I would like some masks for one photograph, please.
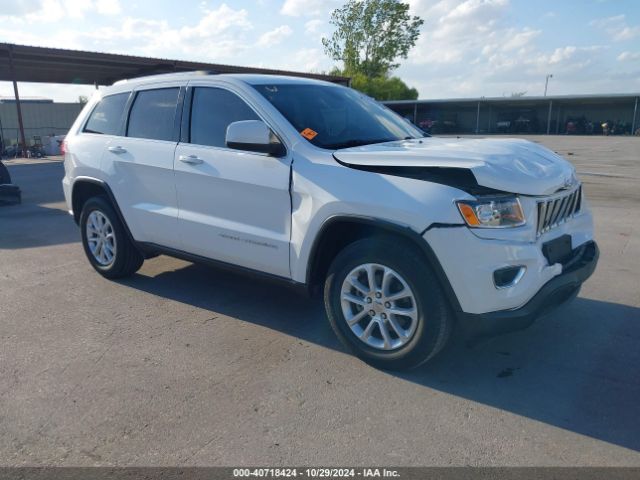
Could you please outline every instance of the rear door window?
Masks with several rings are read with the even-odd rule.
[[[179,91],[179,88],[166,88],[150,90],[145,90],[138,92],[130,112],[128,126],[127,136],[130,137],[170,141],[174,139],[174,124]]]
[[[117,135],[120,131],[121,124],[125,106],[130,93],[125,93],[107,96],[101,99],[91,113],[83,131],[87,133],[92,133],[110,135]]]

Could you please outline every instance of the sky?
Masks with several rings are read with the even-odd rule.
[[[425,19],[417,45],[394,73],[419,91],[419,99],[505,96],[525,92],[528,96],[543,95],[546,74],[552,74],[548,94],[640,93],[640,0],[407,0],[411,13]],[[0,42],[74,49],[313,72],[327,71],[336,64],[324,54],[321,39],[334,31],[329,23],[331,11],[342,4],[341,0],[150,1],[146,0],[0,0]],[[79,95],[91,95],[93,86],[20,83],[19,88],[22,96],[41,96],[60,101],[77,101]],[[0,95],[13,95],[11,83],[0,81]]]

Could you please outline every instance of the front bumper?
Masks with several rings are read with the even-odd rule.
[[[595,241],[590,241],[573,250],[571,258],[564,263],[562,273],[546,283],[525,305],[519,308],[479,314],[460,313],[459,318],[463,330],[469,337],[477,337],[500,334],[523,329],[532,324],[536,318],[553,310],[577,295],[583,282],[587,280],[595,270],[599,256],[599,250]]]
[[[460,311],[472,314],[483,314],[489,312],[518,309],[528,303],[546,283],[563,272],[563,264],[556,262],[550,262],[545,256],[543,250],[545,244],[563,236],[571,236],[571,245],[575,248],[593,240],[593,220],[591,214],[586,210],[570,220],[534,240],[522,234],[522,228],[516,228],[505,233],[504,238],[480,238],[478,233],[466,227],[448,228],[433,228],[424,233],[424,238],[435,254],[455,295]],[[494,272],[500,268],[523,266],[527,271],[517,284],[509,288],[497,288],[494,284]]]

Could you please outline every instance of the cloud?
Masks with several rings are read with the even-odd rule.
[[[85,45],[89,43],[92,48],[120,53],[125,52],[150,56],[173,57],[196,60],[215,61],[232,58],[247,50],[251,42],[246,37],[246,33],[253,28],[253,24],[249,21],[247,9],[236,10],[222,3],[216,10],[205,10],[197,23],[174,28],[167,20],[155,20],[126,17],[115,27],[104,27],[91,32],[80,33],[79,37]]]
[[[282,42],[282,41],[293,33],[293,30],[287,25],[283,25],[276,28],[261,35],[257,43],[259,46],[263,46],[267,47],[276,45]]]
[[[625,51],[623,52],[617,56],[617,60],[622,62],[640,60],[640,52],[633,52]]]
[[[634,26],[629,26],[627,23],[625,14],[618,15],[594,20],[589,23],[589,25],[604,31],[615,41],[625,41],[630,40],[640,35],[640,25]]]
[[[501,49],[506,52],[511,51],[518,50],[529,47],[534,39],[538,37],[543,32],[540,30],[534,30],[527,28],[520,31],[514,30],[509,30],[509,35],[501,46]]]
[[[247,29],[251,29],[253,25],[248,19],[248,13],[246,9],[235,10],[222,3],[218,9],[212,10],[207,10],[196,26],[186,26],[181,28],[180,33],[182,38],[209,38],[228,31],[234,28]]]
[[[527,26],[515,26],[512,17],[514,8],[508,0],[409,0],[411,13],[426,20],[418,42],[396,73],[408,84],[417,88],[421,98],[434,98],[508,95],[512,92],[527,91],[531,94],[542,94],[545,75],[554,73],[551,91],[573,93],[580,90],[597,91],[611,75],[624,73],[610,68],[611,58],[610,47],[603,45],[557,44],[549,47],[541,40],[550,38],[540,29]],[[640,80],[636,80],[628,89],[640,88]]]
[[[301,16],[317,16],[324,15],[328,16],[333,9],[340,5],[339,0],[285,0],[280,10],[281,15],[298,17]]]
[[[320,48],[301,48],[301,49],[294,51],[287,60],[282,63],[278,64],[277,68],[287,70],[315,72],[327,71],[330,66],[330,61],[323,54]]]
[[[0,38],[23,44],[64,48],[124,53],[156,57],[217,62],[230,59],[248,51],[255,41],[247,35],[253,28],[246,9],[234,9],[222,3],[217,9],[203,11],[196,23],[174,26],[166,20],[157,20],[129,17],[120,18],[110,26],[105,26],[91,30],[81,30],[70,28],[52,29],[51,35],[43,36],[41,32],[28,29],[16,30],[13,26],[0,24]]]
[[[84,18],[87,13],[91,11],[96,10],[96,6],[94,2],[90,1],[82,0],[61,0],[61,10],[63,10],[68,18],[75,19],[80,19]],[[51,2],[55,4],[59,2]]]
[[[0,10],[0,20],[23,24],[25,22],[29,24],[38,23],[54,23],[67,18],[75,20],[82,19],[91,14],[106,15],[112,15],[119,14],[121,11],[119,0],[15,0],[8,5]]]
[[[320,29],[324,24],[325,23],[323,20],[319,19],[314,19],[307,21],[305,24],[305,33],[309,35],[318,33]]]
[[[425,20],[421,35],[408,61],[415,64],[455,64],[461,62],[467,64],[475,60],[481,55],[490,55],[496,52],[523,48],[537,36],[540,32],[528,29],[518,30],[514,29],[496,28],[508,10],[509,5],[507,0],[443,0],[434,4],[425,0],[410,0],[411,14],[417,15]]]
[[[41,8],[41,0],[12,0],[14,1],[4,3],[2,8],[1,15],[8,17],[18,17],[26,15],[33,11]]]
[[[104,15],[116,15],[122,13],[122,8],[120,4],[119,0],[97,0],[96,3],[97,13]]]

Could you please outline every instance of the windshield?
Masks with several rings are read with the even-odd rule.
[[[318,147],[329,149],[336,149],[406,139],[424,137],[424,133],[390,110],[372,99],[354,90],[330,85],[292,84],[267,84],[252,86],[276,107],[303,137]]]

